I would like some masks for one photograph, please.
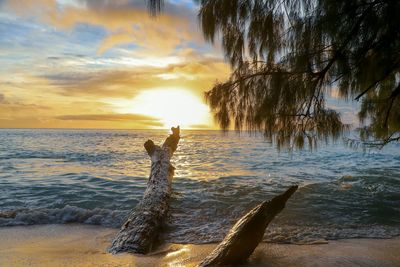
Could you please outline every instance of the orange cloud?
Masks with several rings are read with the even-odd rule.
[[[158,119],[148,116],[140,114],[81,114],[77,115],[67,115],[57,116],[54,118],[61,120],[79,120],[98,121],[140,121],[144,122],[151,121],[157,121]]]
[[[105,70],[93,71],[89,73],[83,73],[68,72],[41,76],[46,79],[61,95],[70,96],[79,96],[90,95],[98,97],[122,97],[131,98],[141,91],[150,88],[161,87],[185,87],[190,89],[200,95],[211,87],[216,79],[223,79],[229,75],[229,67],[225,64],[216,60],[210,59],[205,59],[201,62],[187,62],[168,66],[164,68],[139,68],[115,70]]]
[[[109,33],[97,49],[98,53],[103,53],[116,45],[120,44],[133,43],[138,46],[142,53],[147,53],[150,55],[167,55],[173,52],[174,48],[183,43],[191,41],[199,42],[203,42],[202,36],[198,30],[196,19],[196,14],[191,10],[182,10],[183,8],[179,6],[180,12],[177,12],[178,7],[169,5],[166,12],[156,18],[150,17],[145,6],[136,4],[134,5],[128,1],[83,1],[82,6],[71,5],[67,5],[60,8],[57,4],[57,0],[41,0],[37,1],[25,0],[8,0],[7,7],[16,13],[23,16],[33,16],[38,17],[44,22],[63,29],[71,29],[78,23],[85,23],[104,27]]]
[[[161,123],[154,118],[137,117],[141,114],[118,114],[111,102],[133,99],[138,93],[155,88],[182,88],[195,93],[197,97],[202,98],[204,91],[209,90],[217,79],[225,79],[229,73],[229,66],[213,54],[216,50],[208,46],[203,46],[204,42],[198,27],[195,11],[167,4],[167,12],[156,18],[149,17],[144,1],[133,1],[141,5],[133,5],[131,0],[98,0],[94,1],[76,0],[6,0],[2,8],[17,15],[22,28],[31,34],[20,36],[21,44],[6,49],[4,55],[15,58],[0,73],[1,86],[0,103],[0,127],[87,128],[147,128],[160,127]],[[100,26],[101,30],[96,27],[75,27],[81,23]],[[134,44],[134,48],[116,47],[121,44]],[[95,40],[85,41],[95,35]],[[199,124],[199,129],[207,126]],[[26,42],[33,45],[25,47]]]

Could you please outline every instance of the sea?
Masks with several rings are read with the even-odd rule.
[[[343,141],[323,143],[313,150],[308,148],[298,151],[279,150],[260,135],[238,134],[234,132],[183,130],[178,149],[173,156],[172,163],[176,168],[172,187],[173,191],[169,214],[161,236],[167,242],[200,244],[220,241],[235,222],[254,206],[284,191],[291,185],[299,185],[299,189],[288,202],[285,208],[273,221],[267,229],[264,239],[269,242],[290,243],[306,243],[324,240],[355,238],[391,238],[400,236],[400,144],[390,144],[383,148],[366,150],[350,147]],[[106,227],[119,228],[129,213],[141,199],[149,176],[150,160],[143,147],[144,141],[151,139],[160,145],[168,134],[168,130],[75,130],[53,129],[1,129],[0,134],[0,227],[24,225],[81,223]]]

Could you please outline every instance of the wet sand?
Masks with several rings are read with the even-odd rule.
[[[0,267],[17,266],[132,266],[148,267],[159,266],[196,266],[217,244],[199,245],[193,245],[167,244],[148,256],[142,256],[126,254],[114,255],[107,253],[106,249],[117,230],[96,226],[74,224],[70,225],[55,225],[8,227],[0,228]],[[400,266],[400,238],[395,239],[355,239],[332,241],[326,244],[302,245],[273,244],[265,243],[260,244],[248,262],[244,266],[357,266]]]

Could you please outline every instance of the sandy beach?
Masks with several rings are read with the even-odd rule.
[[[6,227],[0,228],[0,266],[4,267],[13,266],[144,266],[196,266],[217,244],[198,245],[184,244],[168,244],[161,247],[155,252],[147,256],[140,256],[127,254],[113,255],[107,253],[106,249],[115,233],[116,229],[77,224],[69,225],[49,225]],[[354,239],[323,242],[311,245],[277,244],[261,243],[253,254],[248,263],[242,266],[400,266],[400,238],[395,239]]]

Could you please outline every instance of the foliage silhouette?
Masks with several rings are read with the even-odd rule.
[[[263,131],[267,139],[276,143],[278,148],[284,146],[301,148],[306,144],[314,146],[318,140],[338,139],[349,126],[342,123],[339,112],[326,107],[326,97],[334,91],[341,99],[361,101],[359,117],[363,125],[360,129],[360,139],[370,145],[382,146],[392,141],[400,141],[400,72],[400,0],[251,0],[203,0],[197,1],[200,5],[199,18],[205,39],[211,42],[221,41],[227,59],[233,69],[228,80],[216,83],[211,90],[206,93],[206,98],[220,126],[225,130],[233,127],[237,130]],[[151,0],[150,9],[155,15],[162,7],[162,1]]]

